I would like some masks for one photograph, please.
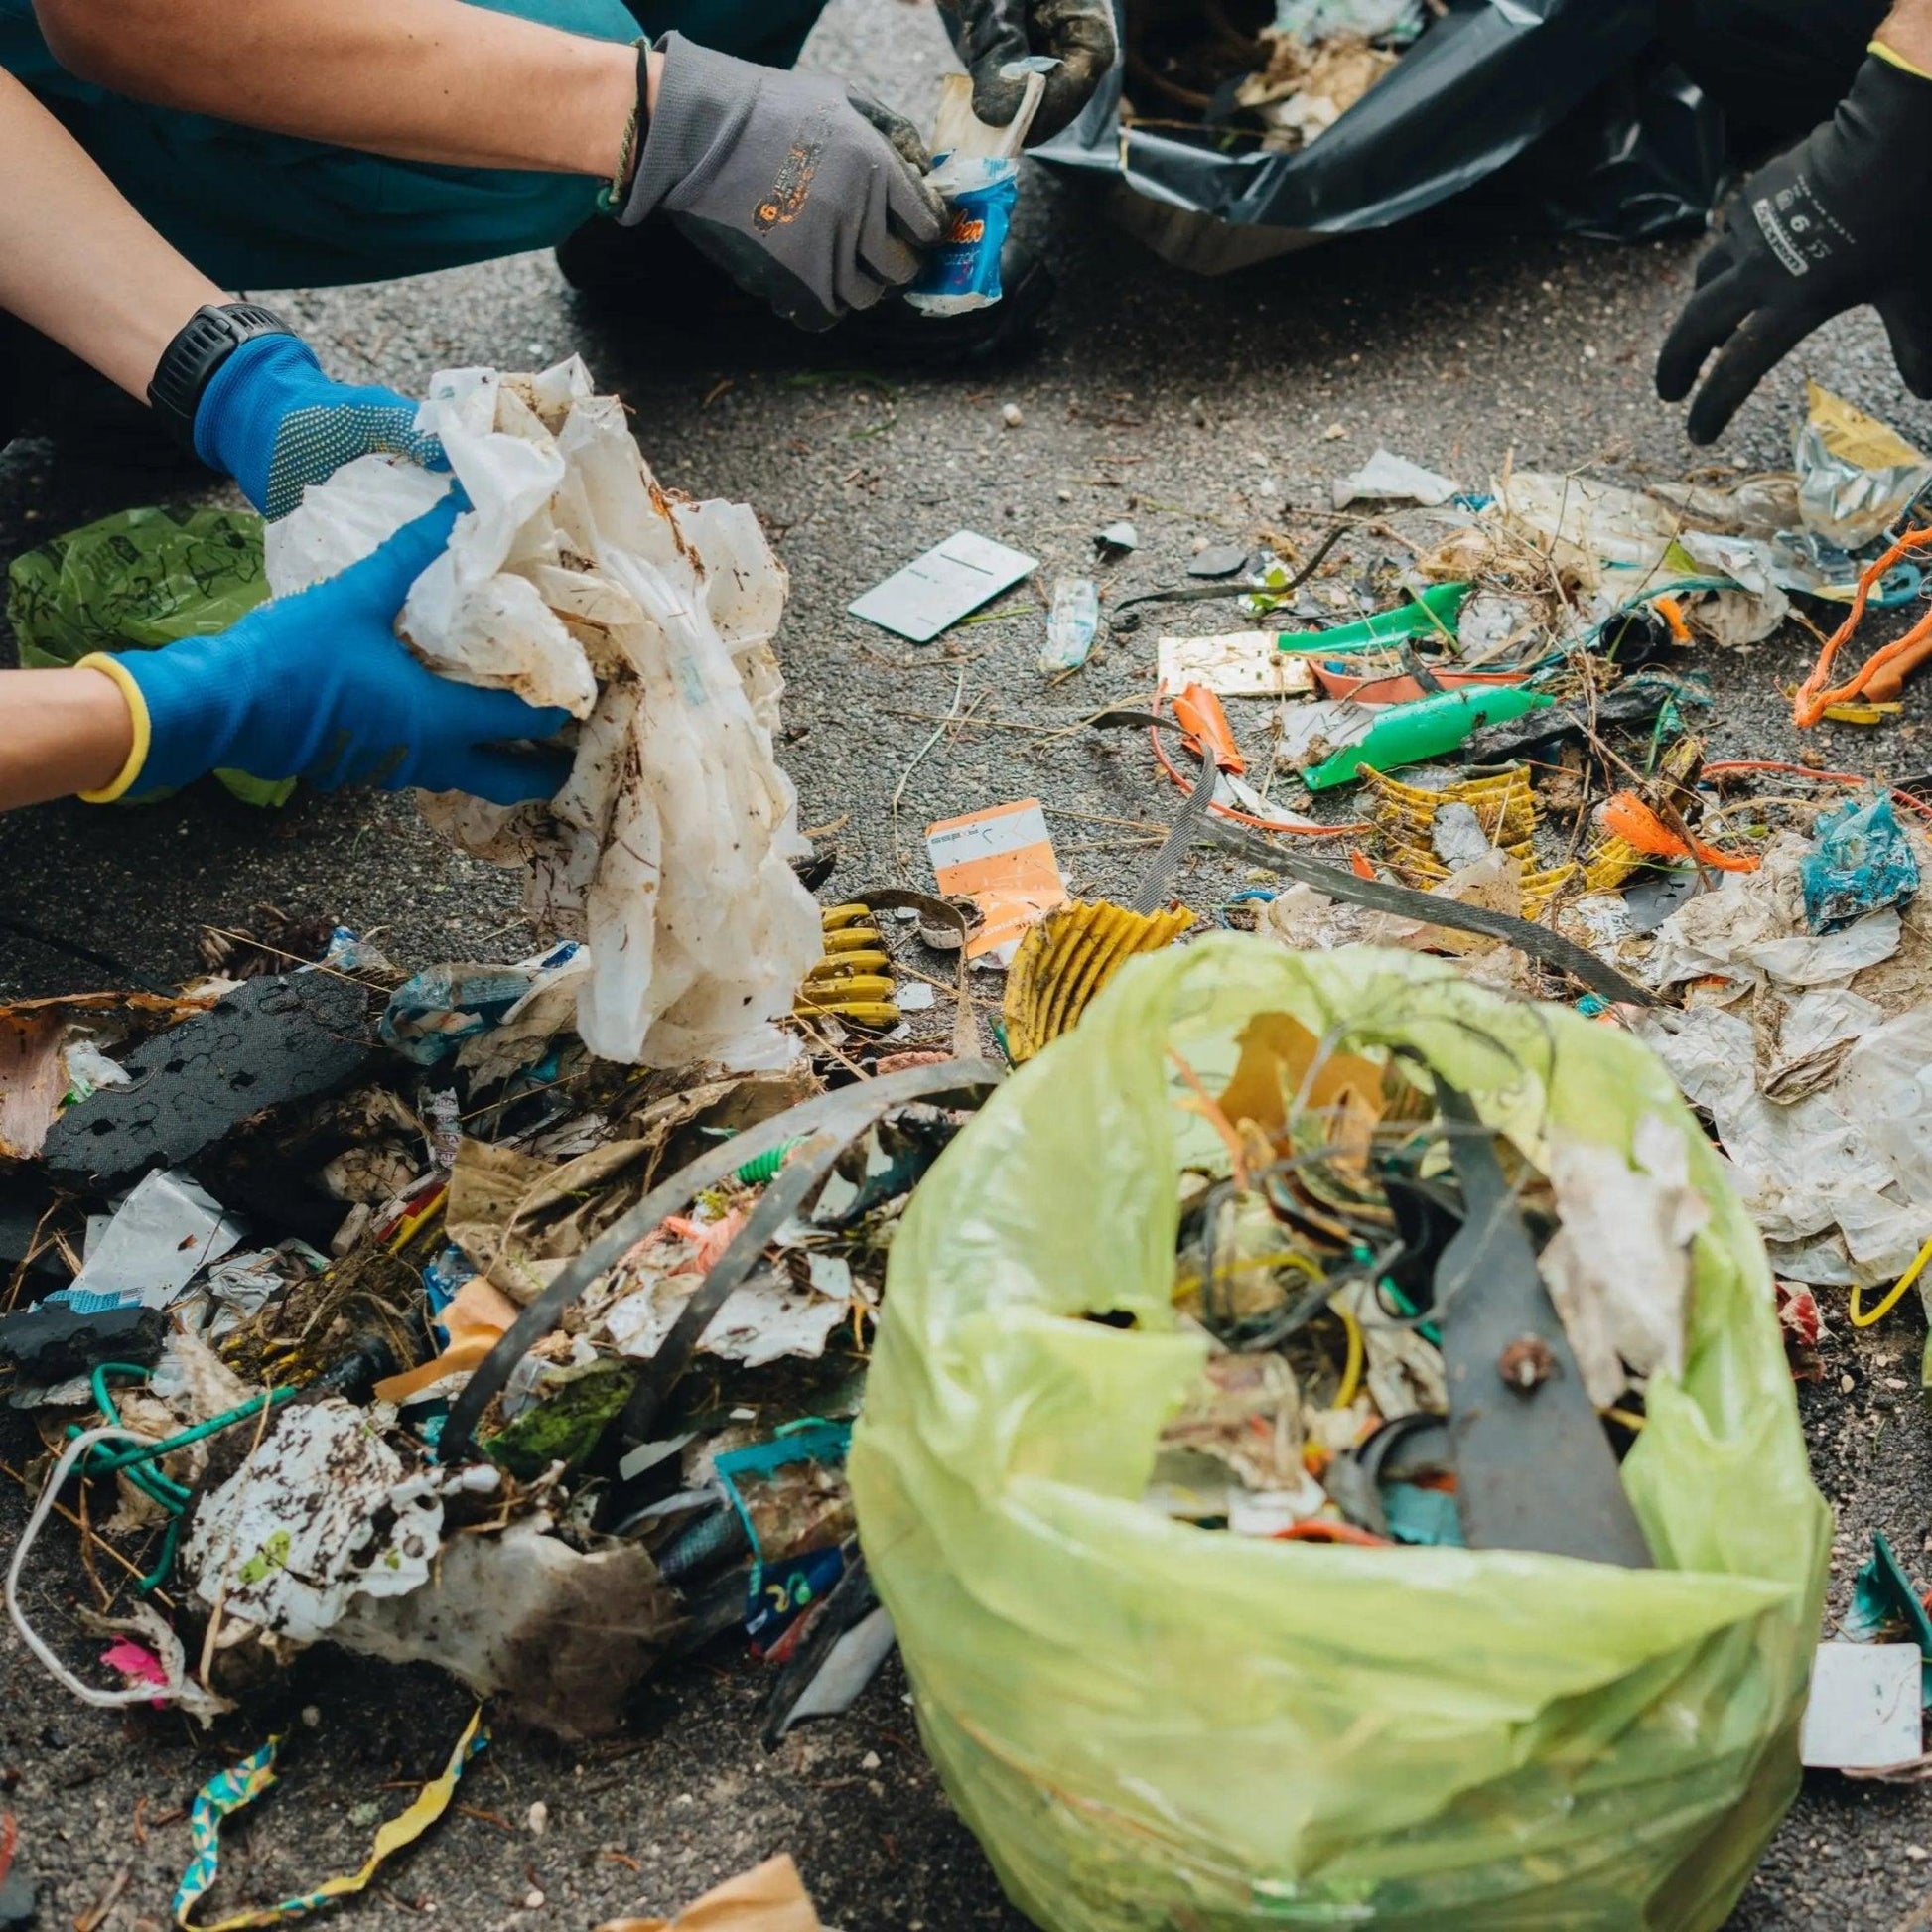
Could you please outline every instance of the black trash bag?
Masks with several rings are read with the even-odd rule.
[[[1128,222],[1171,259],[1214,273],[1321,237],[1376,229],[1420,213],[1488,180],[1523,156],[1617,76],[1626,75],[1655,40],[1656,14],[1650,0],[1449,0],[1385,77],[1323,132],[1294,152],[1269,152],[1204,124],[1198,137],[1185,128],[1122,124],[1122,95],[1131,93],[1123,60],[1076,123],[1033,154],[1060,170],[1113,179],[1132,194],[1121,204]],[[1649,234],[1702,216],[1718,184],[1722,125],[1689,81],[1679,74],[1602,102],[1584,135],[1582,215],[1559,211],[1560,225],[1589,232]],[[1144,0],[1116,0],[1126,47],[1129,9],[1137,14]]]
[[[1599,240],[1634,242],[1704,228],[1731,173],[1726,154],[1726,121],[1721,109],[1680,67],[1658,54],[1605,83],[1568,118],[1495,179],[1500,199],[1517,203],[1540,227]]]

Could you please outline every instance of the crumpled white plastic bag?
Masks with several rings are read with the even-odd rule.
[[[1893,907],[1870,913],[1839,931],[1819,936],[1810,935],[1804,916],[1801,866],[1810,844],[1795,834],[1781,833],[1769,843],[1757,872],[1725,874],[1716,890],[1688,899],[1661,924],[1644,970],[1651,985],[1661,987],[1712,976],[1746,984],[1761,978],[1792,988],[1844,985],[1863,969],[1887,959],[1900,948],[1903,927]]]
[[[423,795],[424,816],[474,857],[528,868],[524,909],[542,931],[586,940],[593,966],[578,995],[578,1030],[590,1049],[607,1059],[669,1066],[716,1059],[738,1067],[779,1064],[793,1049],[775,1025],[822,948],[817,909],[788,864],[807,849],[797,832],[795,793],[772,754],[782,683],[770,642],[783,609],[787,580],[747,504],[679,501],[658,487],[616,397],[598,395],[577,357],[535,376],[472,369],[437,374],[418,422],[438,434],[470,502],[445,553],[414,584],[398,624],[405,641],[436,671],[565,708],[581,722],[572,776],[553,801],[508,809],[457,794]],[[278,596],[345,568],[443,494],[445,479],[375,455],[346,466],[268,532],[269,587]]]
[[[1779,1274],[1813,1283],[1856,1281],[1870,1286],[1894,1279],[1908,1265],[1932,1222],[1932,1005],[1923,1005],[1856,1037],[1834,1082],[1789,1105],[1778,1105],[1760,1090],[1750,1022],[1743,1014],[1714,1006],[1652,1010],[1633,1029],[1662,1057],[1692,1104],[1707,1112],[1733,1171],[1733,1180],[1769,1245]]]

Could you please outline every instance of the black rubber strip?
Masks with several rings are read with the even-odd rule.
[[[154,1035],[120,1059],[130,1083],[98,1090],[62,1113],[47,1132],[40,1157],[57,1181],[92,1187],[108,1186],[155,1166],[179,1166],[263,1109],[329,1092],[359,1072],[372,1053],[368,988],[333,972],[311,971],[251,980],[221,997],[213,1006]]]
[[[1349,869],[1303,857],[1208,814],[1201,818],[1200,829],[1208,839],[1249,862],[1306,884],[1336,899],[1449,928],[1492,936],[1566,972],[1613,1004],[1660,1005],[1658,996],[1548,927],[1511,915],[1471,906],[1404,886],[1361,878]],[[1098,728],[1150,728],[1180,732],[1174,720],[1150,712],[1122,709],[1102,713],[1091,722]],[[1174,823],[1177,832],[1203,787],[1212,788],[1212,755],[1202,752],[1203,774]],[[1170,855],[1166,844],[1154,863],[1157,870]]]
[[[664,1404],[726,1301],[756,1268],[766,1246],[832,1169],[851,1137],[826,1127],[789,1151],[782,1168],[679,1314],[649,1360],[621,1415],[619,1434],[626,1449],[647,1441]]]
[[[474,1431],[483,1411],[536,1342],[556,1329],[566,1309],[636,1244],[698,1193],[761,1155],[821,1127],[843,1133],[847,1142],[897,1106],[954,1093],[980,1092],[1000,1084],[1005,1072],[991,1061],[958,1059],[915,1068],[821,1094],[712,1147],[657,1186],[572,1261],[521,1313],[479,1366],[453,1404],[439,1441],[439,1459],[450,1463],[472,1453]]]

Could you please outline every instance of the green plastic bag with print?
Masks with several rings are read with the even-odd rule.
[[[1826,1577],[1830,1516],[1811,1481],[1761,1242],[1667,1071],[1615,1028],[1476,989],[1440,962],[1361,948],[1310,955],[1226,933],[1131,962],[1079,1024],[995,1093],[918,1188],[893,1245],[882,1329],[849,1464],[865,1551],[904,1652],[926,1745],[1016,1904],[1049,1932],[1236,1932],[1285,1927],[1402,1928],[1402,1932],[1692,1932],[1721,1926],[1799,1782],[1797,1734]],[[1628,1147],[1638,1120],[1654,1112],[1681,1131],[1712,1219],[1696,1241],[1687,1373],[1651,1378],[1647,1426],[1621,1469],[1658,1566],[1639,1572],[1527,1553],[1285,1544],[1196,1529],[1141,1505],[1158,1435],[1199,1373],[1201,1344],[1177,1330],[1172,1306],[1178,1169],[1215,1159],[1204,1123],[1179,1109],[1175,1054],[1217,1091],[1247,1020],[1275,1011],[1371,1054],[1406,1045],[1463,1090],[1534,1159],[1549,1134]],[[1131,1329],[1079,1318],[1103,1311],[1132,1313]]]
[[[24,667],[69,667],[90,652],[156,648],[186,636],[213,634],[230,626],[267,597],[261,519],[252,512],[206,508],[187,511],[147,507],[117,513],[60,536],[15,560],[9,571],[7,613]],[[293,793],[295,780],[263,780],[239,771],[217,770],[215,776],[237,799],[259,806],[280,806]],[[144,793],[141,803],[169,795]]]

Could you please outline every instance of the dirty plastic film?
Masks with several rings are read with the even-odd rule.
[[[1300,954],[1230,933],[1128,962],[1079,1023],[997,1091],[920,1187],[895,1244],[870,1392],[849,1461],[864,1548],[907,1660],[926,1745],[1015,1902],[1051,1932],[1208,1932],[1371,1922],[1382,1932],[1547,1932],[1555,1926],[1688,1932],[1720,1927],[1798,1783],[1797,1729],[1826,1576],[1829,1515],[1810,1478],[1761,1241],[1663,1065],[1616,1029],[1488,993],[1436,962],[1364,949]],[[1199,1372],[1203,1345],[1179,1331],[1172,1306],[1178,1168],[1213,1159],[1203,1123],[1177,1110],[1171,1046],[1211,1086],[1250,1017],[1277,1011],[1359,1051],[1420,1053],[1535,1160],[1555,1132],[1629,1151],[1647,1114],[1677,1129],[1711,1219],[1697,1239],[1686,1373],[1650,1379],[1647,1425],[1621,1471],[1658,1568],[1629,1570],[1515,1552],[1322,1547],[1232,1537],[1167,1519],[1140,1504],[1160,1434]]]

